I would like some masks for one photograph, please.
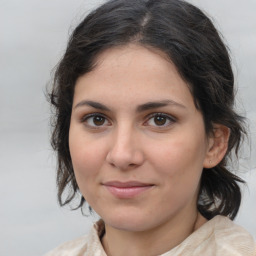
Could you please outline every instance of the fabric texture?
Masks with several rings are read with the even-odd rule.
[[[256,256],[256,245],[251,235],[243,228],[234,223],[226,217],[221,216],[217,216],[207,222],[183,241],[182,243],[169,251],[159,256],[236,256]],[[100,240],[104,233],[104,222],[100,219],[93,227],[90,233],[86,236],[81,237],[73,241],[67,242],[48,253],[44,256],[107,256],[103,248]]]

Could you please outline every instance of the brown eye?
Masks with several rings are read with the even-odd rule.
[[[82,117],[82,121],[87,127],[94,128],[99,128],[107,126],[111,125],[110,124],[110,123],[106,117],[100,114],[94,113],[88,115],[83,118]]]
[[[95,126],[100,126],[104,124],[105,122],[105,118],[101,116],[96,116],[94,117],[93,118],[93,122]]]
[[[167,118],[163,116],[156,116],[155,118],[154,116],[154,121],[157,126],[162,126],[166,124]]]
[[[161,128],[162,127],[167,127],[175,123],[176,119],[173,117],[167,114],[163,113],[154,113],[150,115],[145,124],[146,126],[157,127]]]

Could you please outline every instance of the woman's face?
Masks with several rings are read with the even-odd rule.
[[[70,151],[76,179],[81,192],[88,203],[103,219],[107,225],[117,229],[133,231],[143,231],[186,218],[190,218],[195,215],[200,178],[204,165],[208,160],[207,152],[209,147],[202,115],[196,108],[187,84],[182,80],[175,67],[161,52],[147,49],[141,46],[131,45],[123,47],[108,49],[99,56],[94,70],[80,77],[76,84],[74,95],[70,127],[69,140]]]

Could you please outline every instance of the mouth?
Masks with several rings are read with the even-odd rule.
[[[111,194],[118,198],[122,199],[126,199],[133,198],[151,189],[154,185],[154,184],[143,183],[136,181],[121,182],[119,181],[111,181],[102,184]]]

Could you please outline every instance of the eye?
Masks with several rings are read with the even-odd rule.
[[[96,113],[91,114],[87,115],[82,118],[82,122],[86,124],[84,125],[94,128],[98,128],[108,126],[110,125],[110,123],[106,117],[104,115]]]
[[[147,120],[146,125],[150,126],[159,127],[166,127],[170,125],[175,122],[175,118],[172,117],[172,116],[162,113],[154,113],[149,116]]]

